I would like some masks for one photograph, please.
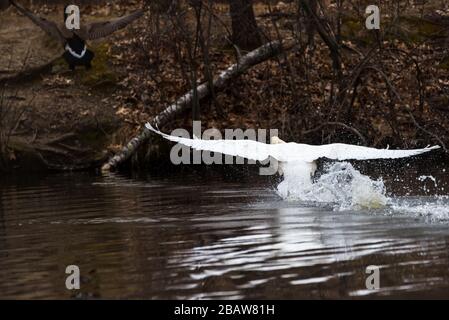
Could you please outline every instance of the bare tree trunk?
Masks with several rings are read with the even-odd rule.
[[[279,54],[283,50],[287,50],[293,48],[293,42],[285,42],[282,44],[278,41],[273,41],[262,46],[242,57],[239,63],[233,65],[221,73],[213,82],[213,88],[218,89],[224,88],[227,83],[231,80],[245,72],[250,68],[271,58]],[[151,134],[149,130],[144,127],[140,134],[131,140],[118,154],[113,157],[103,166],[102,170],[112,170],[128,159],[138,150],[140,146],[148,140]],[[193,90],[191,90],[180,98],[173,104],[169,106],[153,119],[150,123],[155,127],[161,127],[174,117],[187,110],[191,107],[194,96]],[[210,87],[207,82],[198,86],[196,90],[199,100],[208,96],[211,92]]]
[[[306,27],[306,31],[308,39],[308,45],[312,47],[314,46],[314,38],[316,31],[316,23],[312,16],[308,15],[310,16],[307,16]],[[317,16],[318,14],[318,4],[317,0],[309,0],[309,6],[311,11],[313,15]]]
[[[260,46],[262,42],[260,32],[256,21],[254,12],[252,4],[252,0],[229,0],[230,8],[230,13],[232,21],[232,25],[233,43],[242,49],[247,50],[251,50]]]
[[[331,58],[333,62],[333,67],[336,72],[339,84],[342,77],[341,60],[339,46],[337,40],[326,28],[325,26],[317,15],[317,13],[313,11],[308,0],[299,0],[299,5],[305,11],[306,16],[313,20],[315,24],[316,30],[329,49]]]

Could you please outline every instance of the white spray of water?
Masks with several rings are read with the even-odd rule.
[[[385,187],[382,179],[374,180],[362,174],[357,170],[348,162],[339,162],[330,165],[326,168],[323,174],[314,182],[310,179],[310,170],[304,170],[296,164],[287,163],[283,165],[284,180],[277,186],[277,192],[283,199],[300,201],[304,202],[327,203],[333,204],[335,210],[344,210],[362,208],[380,208],[387,205],[388,199],[385,194]]]
[[[425,197],[407,197],[391,199],[390,206],[390,214],[397,214],[411,216],[417,218],[424,218],[428,222],[449,222],[449,197],[444,195],[439,196]]]
[[[428,175],[429,176],[423,175],[422,175],[417,178],[417,179],[422,182],[425,182],[427,180],[431,180],[433,183],[435,188],[437,188],[438,187],[436,178],[432,176]],[[424,183],[423,187],[422,187],[425,192],[428,192],[429,190],[425,184]]]
[[[304,164],[282,164],[284,179],[277,187],[277,192],[283,199],[293,201],[300,201],[304,203],[314,205],[321,204],[332,205],[336,211],[369,209],[382,209],[377,213],[388,215],[403,215],[423,219],[428,222],[449,222],[449,196],[441,195],[427,196],[387,197],[385,186],[382,179],[374,180],[362,174],[347,162],[339,162],[327,166],[322,174],[314,181],[310,178],[311,167]],[[424,183],[429,180],[437,186],[436,178],[432,176],[419,176],[418,180]],[[395,178],[395,181],[403,183],[402,179]]]

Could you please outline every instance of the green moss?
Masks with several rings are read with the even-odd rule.
[[[401,25],[402,23],[410,26],[417,31],[414,31],[419,35],[430,37],[435,35],[443,30],[442,27],[428,20],[423,19],[416,17],[401,17],[400,20]]]
[[[446,96],[442,96],[441,100],[441,104],[445,106],[449,105],[449,96],[445,95]]]
[[[342,21],[342,34],[349,37],[353,37],[357,35],[362,29],[362,22],[357,19],[356,18],[347,16],[348,17],[343,18]]]
[[[385,40],[394,40],[398,39],[407,43],[417,43],[436,36],[443,31],[443,27],[431,21],[417,17],[409,16],[399,17],[391,26],[392,21],[385,20],[381,20],[381,28],[388,31],[385,35]],[[346,16],[342,18],[342,35],[343,39],[348,40],[355,41],[362,44],[368,44],[372,43],[374,38],[370,35],[370,31],[366,30],[364,23],[365,21],[352,16]]]
[[[374,40],[367,31],[364,24],[364,19],[362,22],[361,20],[351,16],[346,16],[342,18],[341,33],[343,40],[349,40],[357,42],[363,44],[369,44]]]
[[[438,64],[438,68],[446,70],[449,70],[449,56],[445,58]]]
[[[102,44],[92,48],[95,53],[95,56],[92,62],[92,68],[89,70],[80,69],[80,75],[82,84],[92,87],[98,87],[98,86],[115,84],[117,81],[117,74],[110,68],[109,61],[110,57],[108,53],[109,49],[109,44]]]
[[[436,24],[431,21],[417,17],[406,16],[404,17],[400,17],[396,23],[396,24],[387,35],[387,39],[399,39],[407,43],[417,43],[436,36],[444,30],[440,25]]]
[[[56,59],[53,63],[52,69],[52,73],[57,73],[65,71],[68,67],[67,64],[62,56],[60,58]]]

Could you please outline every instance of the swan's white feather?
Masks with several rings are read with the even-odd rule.
[[[262,161],[267,159],[271,156],[279,161],[284,162],[302,161],[311,162],[321,158],[326,158],[336,160],[395,159],[413,156],[441,148],[438,146],[427,147],[422,149],[402,150],[379,149],[361,146],[351,145],[338,143],[319,146],[295,143],[294,142],[275,144],[267,144],[251,140],[212,140],[192,139],[179,137],[168,135],[157,130],[147,123],[146,128],[152,131],[171,141],[179,143],[197,150],[216,152],[233,156],[238,156],[253,160]]]

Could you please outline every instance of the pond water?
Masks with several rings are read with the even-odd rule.
[[[181,298],[194,299],[217,298],[269,298],[273,299],[322,298],[409,297],[449,297],[449,201],[444,195],[447,181],[445,171],[437,167],[416,170],[405,166],[383,174],[388,200],[387,208],[371,209],[281,199],[275,181],[250,172],[230,177],[208,168],[205,173],[165,173],[158,176],[132,177],[117,174],[101,175],[82,173],[0,177],[0,298],[63,298],[141,298],[150,299]],[[65,285],[67,265],[78,265],[81,273],[81,290],[68,291]],[[365,284],[368,265],[380,266],[380,289],[368,290]]]

